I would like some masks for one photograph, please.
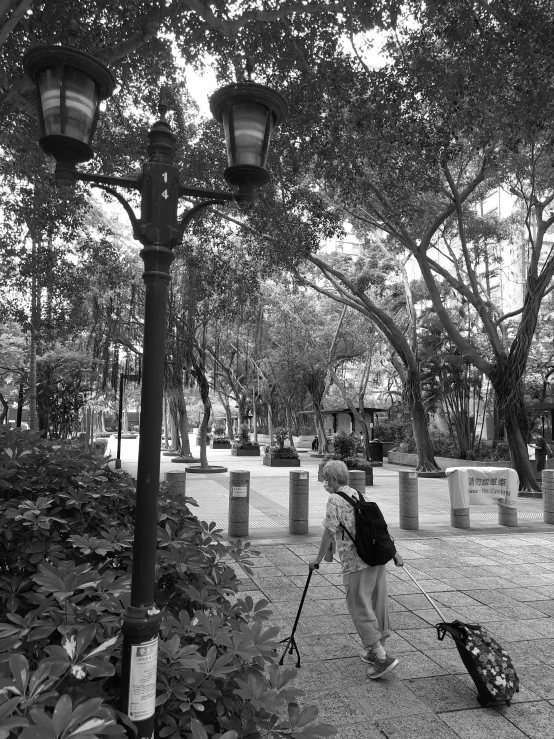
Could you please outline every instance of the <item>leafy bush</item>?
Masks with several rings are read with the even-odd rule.
[[[48,736],[66,739],[123,736],[129,721],[115,707],[120,692],[121,650],[120,620],[129,602],[135,492],[132,478],[113,472],[92,454],[85,454],[70,443],[54,445],[34,433],[0,432],[0,676],[0,738],[38,739]],[[275,666],[276,629],[264,629],[268,602],[235,597],[240,585],[235,570],[239,565],[248,574],[253,553],[248,542],[224,543],[215,525],[199,521],[191,512],[192,499],[172,494],[162,484],[159,497],[156,603],[163,609],[159,647],[156,737],[229,739],[268,732],[274,737],[311,738],[336,733],[329,725],[312,723],[318,711],[310,706],[300,714],[289,706],[289,720],[279,722],[280,707],[303,693],[289,686],[297,671]]]
[[[374,466],[372,463],[360,457],[348,457],[343,460],[349,470],[363,470],[370,469]]]
[[[356,456],[358,448],[358,441],[350,432],[340,431],[333,435],[332,440],[332,451],[324,457],[324,462],[332,460],[340,460],[344,461],[348,458],[352,458]]]
[[[490,441],[482,441],[480,445],[476,445],[473,450],[469,450],[466,455],[466,460],[481,461],[504,461],[510,459],[508,444],[499,441],[494,449]],[[431,430],[430,436],[435,456],[451,458],[460,458],[459,448],[457,442],[449,435],[439,431]],[[407,439],[399,445],[399,450],[405,452],[412,453],[416,453],[416,445],[413,437]]]
[[[398,443],[403,441],[407,438],[412,436],[411,422],[404,422],[403,420],[379,419],[376,433],[381,442],[389,442]]]
[[[234,448],[258,448],[259,446],[258,442],[252,442],[250,439],[250,433],[247,424],[241,424],[238,431],[238,436],[237,440],[233,443]]]
[[[274,435],[275,443],[269,445],[265,447],[265,453],[276,459],[297,459],[300,457],[293,446],[285,446],[285,442],[288,440],[289,434],[288,428],[279,427],[274,430]]]

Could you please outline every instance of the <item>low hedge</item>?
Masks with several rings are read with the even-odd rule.
[[[34,433],[0,432],[0,670],[0,738],[37,739],[45,735],[65,739],[124,736],[135,728],[116,707],[121,687],[121,618],[129,602],[136,484],[128,475],[115,473],[93,454],[84,454],[76,444],[48,442]],[[251,574],[253,550],[240,540],[224,543],[215,524],[202,522],[191,512],[194,500],[173,494],[162,483],[159,498],[156,603],[163,611],[159,649],[155,736],[176,739],[228,739],[265,734],[289,738],[327,736],[336,733],[332,726],[314,723],[318,709],[308,706],[300,713],[293,702],[303,693],[290,687],[297,670],[276,665],[277,629],[263,627],[270,614],[267,601],[236,597],[240,586],[235,567]],[[278,719],[285,703],[289,703],[288,718]]]

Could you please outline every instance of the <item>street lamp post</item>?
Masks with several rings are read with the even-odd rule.
[[[71,186],[78,180],[94,183],[115,197],[124,207],[131,221],[134,238],[142,242],[141,256],[144,262],[145,299],[140,432],[138,460],[132,578],[130,604],[123,618],[122,692],[121,706],[138,728],[137,739],[151,739],[154,735],[157,641],[161,615],[154,602],[157,534],[157,502],[159,483],[164,367],[166,302],[174,247],[179,244],[189,223],[206,207],[231,201],[243,206],[251,206],[257,189],[269,181],[266,165],[272,129],[286,118],[287,106],[281,95],[266,87],[250,81],[227,85],[212,96],[210,103],[213,115],[224,127],[229,167],[223,173],[228,183],[239,188],[237,192],[212,191],[182,184],[175,160],[175,139],[165,118],[167,107],[163,98],[158,108],[160,117],[149,132],[148,158],[139,177],[115,177],[76,171],[76,165],[94,157],[91,142],[97,125],[100,101],[112,95],[116,82],[111,72],[92,56],[72,47],[47,46],[32,48],[25,56],[25,70],[37,86],[42,137],[40,141],[41,148],[56,159],[56,182]],[[130,205],[114,186],[139,191],[141,195],[141,216],[137,218]],[[178,218],[178,201],[182,197],[201,201]]]

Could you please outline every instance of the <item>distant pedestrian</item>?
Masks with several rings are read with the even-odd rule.
[[[537,472],[541,473],[545,469],[547,456],[552,454],[552,450],[544,438],[544,437],[537,433],[535,436],[535,444],[530,444],[529,446],[533,447],[535,451],[535,457],[537,469]]]
[[[348,471],[343,461],[334,460],[327,463],[323,470],[323,485],[329,493],[325,518],[323,522],[324,529],[318,554],[309,564],[311,569],[322,561],[335,541],[340,561],[343,580],[346,591],[346,602],[351,617],[360,637],[364,650],[360,656],[362,660],[369,665],[367,676],[372,679],[379,678],[393,670],[398,664],[398,660],[386,651],[385,643],[390,635],[387,586],[386,565],[371,567],[364,562],[358,555],[352,539],[342,531],[341,524],[355,538],[355,523],[354,508],[350,503],[334,493],[339,490],[354,498],[359,494],[347,485]],[[403,566],[402,557],[397,553],[393,559],[397,566]]]
[[[319,446],[319,441],[318,436],[315,436],[312,442],[312,451],[316,451],[317,453]]]

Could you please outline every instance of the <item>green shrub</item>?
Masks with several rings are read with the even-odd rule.
[[[276,459],[298,459],[299,456],[296,450],[293,446],[284,446],[289,437],[289,432],[287,428],[279,427],[274,430],[273,436],[274,435],[275,442],[265,447],[265,453]]]
[[[250,441],[250,433],[247,424],[241,424],[238,431],[238,436],[237,440],[233,443],[234,448],[259,448],[259,443]]]
[[[0,675],[0,737],[19,736],[23,739],[124,736],[127,719],[115,709],[120,690],[121,652],[120,622],[129,600],[135,497],[134,481],[127,475],[115,473],[93,456],[68,443],[55,445],[33,433],[0,432]],[[327,736],[336,732],[329,725],[311,723],[318,710],[309,707],[304,729],[293,708],[290,721],[279,722],[280,707],[303,693],[289,686],[297,671],[274,665],[277,629],[263,629],[269,614],[267,601],[236,598],[240,584],[235,569],[250,573],[251,557],[256,554],[247,542],[223,542],[215,525],[199,521],[189,510],[194,500],[170,493],[162,484],[159,497],[156,603],[163,611],[159,647],[156,737],[204,739],[209,736],[233,739],[270,731],[275,737]]]
[[[406,422],[402,420],[383,419],[379,419],[375,432],[381,442],[387,442],[400,443],[413,434],[410,420],[406,424]]]
[[[510,459],[508,444],[499,441],[494,449],[490,441],[481,441],[481,445],[475,445],[474,449],[468,451],[466,455],[466,459],[472,461],[504,461]],[[439,457],[454,458],[460,458],[459,448],[457,442],[448,434],[435,430],[430,430],[430,436],[435,456]],[[404,440],[399,446],[399,450],[408,453],[417,453],[415,441],[412,437]]]

